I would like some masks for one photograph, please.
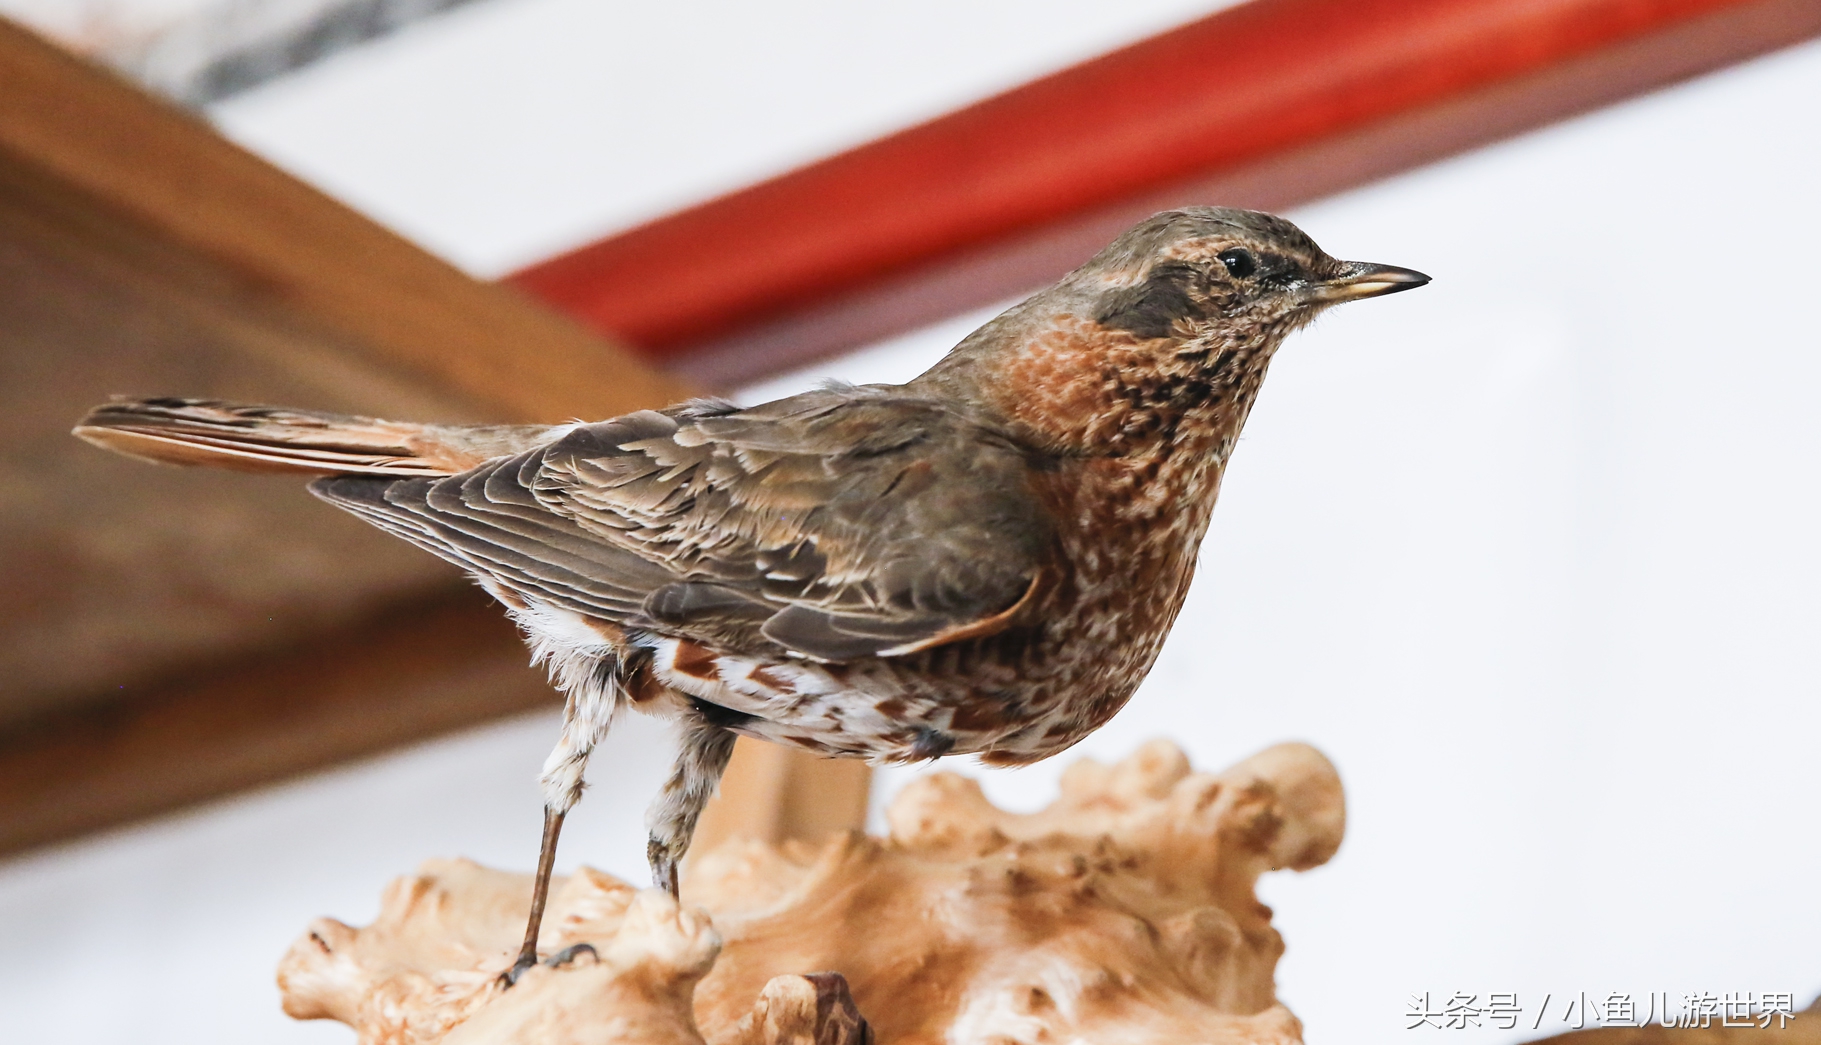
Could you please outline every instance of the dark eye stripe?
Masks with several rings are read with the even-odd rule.
[[[1097,321],[1110,328],[1126,330],[1141,338],[1169,337],[1177,320],[1205,318],[1203,308],[1189,289],[1200,278],[1197,270],[1186,262],[1172,261],[1156,264],[1143,284],[1111,292],[1103,298],[1096,313]]]

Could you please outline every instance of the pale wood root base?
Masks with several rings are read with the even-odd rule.
[[[529,876],[489,870],[467,861],[433,861],[387,888],[379,920],[362,930],[320,918],[286,956],[278,974],[286,1012],[299,1018],[334,1018],[355,1027],[363,1045],[626,1042],[730,1045],[906,1043],[1055,1042],[1299,1045],[1301,1024],[1275,1000],[1273,973],[1283,945],[1253,887],[1266,869],[1308,869],[1333,856],[1344,830],[1344,802],[1337,774],[1315,749],[1293,743],[1268,749],[1221,774],[1194,773],[1174,745],[1156,741],[1114,767],[1079,761],[1064,776],[1061,796],[1048,809],[1027,816],[998,811],[971,780],[942,773],[908,787],[889,809],[890,838],[849,834],[820,845],[734,840],[699,859],[684,884],[684,906],[586,867],[554,888],[542,943],[545,955],[585,942],[597,950],[558,968],[536,967],[508,991],[495,982],[513,956],[530,892]]]

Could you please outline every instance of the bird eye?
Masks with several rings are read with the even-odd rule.
[[[1251,276],[1256,270],[1256,262],[1254,257],[1248,250],[1235,248],[1221,252],[1218,257],[1232,276],[1239,278],[1245,278]]]

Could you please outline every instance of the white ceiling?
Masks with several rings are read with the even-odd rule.
[[[475,0],[211,105],[207,112],[228,135],[477,275],[494,277],[631,225],[798,166],[1219,9],[1236,0],[924,0],[914,4],[855,3],[850,0],[676,0],[662,4],[593,0]],[[0,0],[0,10],[176,94],[208,58],[350,2],[442,8],[451,0]]]
[[[758,4],[721,0],[632,3],[591,0],[488,0],[451,12],[216,106],[210,112],[227,134],[480,276],[497,275],[642,221],[854,145],[1225,6],[1216,0],[923,0],[912,5],[813,0]]]

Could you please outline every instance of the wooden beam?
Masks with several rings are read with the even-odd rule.
[[[0,19],[0,147],[27,159],[69,187],[89,194],[183,250],[215,260],[252,286],[360,346],[371,359],[463,394],[509,421],[608,416],[683,398],[683,385],[634,361],[621,350],[506,287],[479,282],[224,139],[200,120]]]
[[[401,606],[299,646],[200,668],[122,700],[89,703],[0,730],[0,853],[9,853],[148,817],[537,707],[561,706],[546,681],[528,666],[525,649],[500,611],[476,591],[469,590]]]
[[[309,498],[294,480],[150,467],[78,444],[67,431],[86,408],[115,392],[210,395],[404,417],[453,420],[598,418],[676,401],[688,390],[514,291],[473,280],[218,137],[210,128],[3,22],[0,28],[0,378],[0,576],[0,674],[0,854],[149,816],[557,700],[497,607],[487,606],[443,564]],[[864,793],[865,765],[842,763],[848,786]]]
[[[723,386],[998,300],[1054,279],[1144,212],[1189,201],[1285,208],[1821,33],[1821,6],[1810,0],[1254,0],[875,142],[531,267],[509,280],[591,325],[631,339],[664,365]]]
[[[469,587],[442,595],[411,601],[288,648],[199,667],[123,699],[87,703],[0,729],[0,856],[178,810],[527,711],[561,707],[542,672],[529,667],[525,646],[496,603]],[[865,823],[870,769],[862,762],[816,759],[798,751],[742,739],[720,796],[709,806],[701,839],[705,848],[731,837],[812,840]]]
[[[0,728],[0,857],[175,811],[539,708],[556,710],[562,703],[541,672],[530,667],[524,644],[497,604],[471,588],[400,605],[292,647],[202,666],[118,700],[88,701]],[[741,738],[720,794],[705,811],[699,851],[734,837],[813,840],[865,824],[871,771],[863,761],[818,759],[807,753]]]
[[[237,657],[354,619],[406,592],[454,584],[453,570],[357,520],[325,509],[292,480],[148,466],[96,450],[69,437],[71,421],[113,393],[181,393],[393,416],[481,420],[488,412],[469,398],[407,379],[268,296],[231,269],[182,248],[0,146],[0,457],[8,480],[0,488],[0,586],[0,725],[55,707],[136,690],[140,684],[201,660]]]

